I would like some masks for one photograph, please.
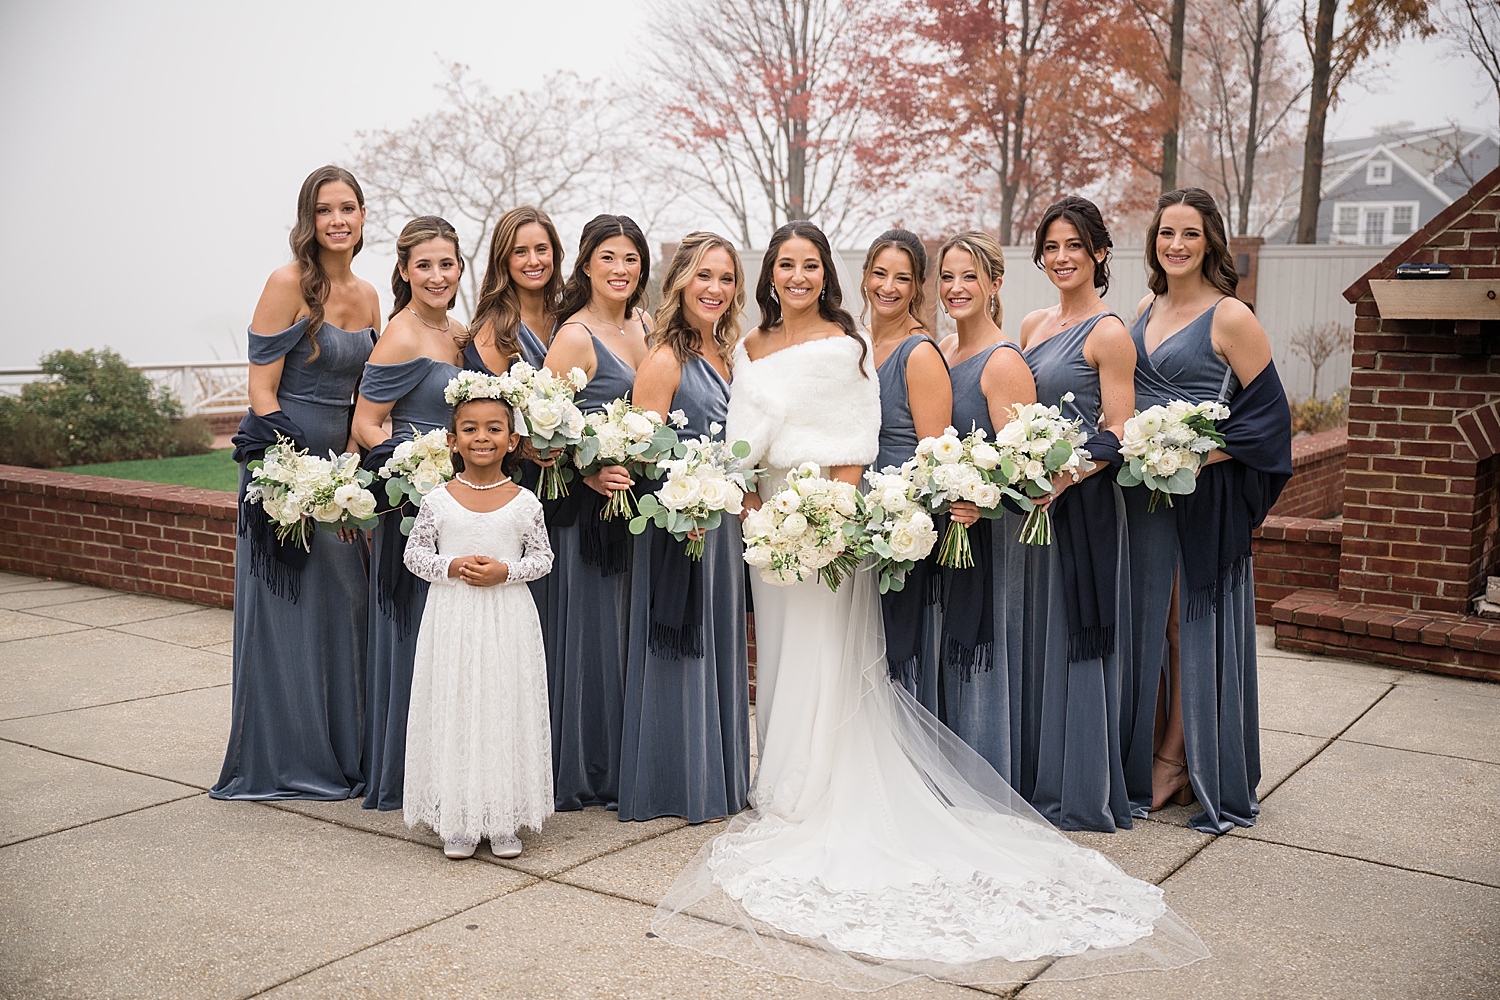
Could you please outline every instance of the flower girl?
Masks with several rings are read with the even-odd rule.
[[[553,559],[539,499],[510,480],[521,438],[514,411],[503,397],[500,378],[486,377],[449,384],[455,404],[449,435],[455,478],[426,494],[403,555],[408,570],[433,584],[420,624],[408,722],[404,815],[409,826],[426,823],[442,838],[448,858],[471,858],[480,839],[487,837],[497,858],[516,858],[523,848],[516,832],[523,826],[537,831],[554,806],[545,656],[536,607],[523,583],[549,573]]]

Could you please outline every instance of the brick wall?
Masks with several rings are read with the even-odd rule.
[[[1270,515],[1254,534],[1252,542],[1256,617],[1257,624],[1268,625],[1273,623],[1271,608],[1277,602],[1301,589],[1332,590],[1337,587],[1340,569],[1340,546],[1343,524],[1340,518],[1326,519],[1298,518]]]
[[[1270,512],[1273,516],[1293,518],[1319,518],[1340,512],[1343,508],[1347,453],[1347,428],[1335,429],[1295,439],[1292,443],[1293,476]]]
[[[158,595],[222,607],[232,607],[236,498],[232,493],[0,465],[0,570],[75,581],[121,590]]]

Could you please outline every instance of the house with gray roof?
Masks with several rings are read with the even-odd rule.
[[[1500,163],[1500,142],[1493,134],[1451,125],[1417,130],[1410,121],[1378,129],[1373,136],[1326,143],[1316,243],[1325,244],[1392,245],[1401,243]],[[1297,221],[1293,219],[1268,238],[1267,243],[1284,244],[1296,242]]]

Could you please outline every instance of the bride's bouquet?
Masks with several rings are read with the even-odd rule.
[[[632,533],[641,534],[650,521],[667,531],[679,542],[686,540],[688,557],[699,561],[704,554],[704,532],[720,527],[724,513],[736,516],[741,512],[743,499],[760,470],[741,469],[742,460],[750,454],[751,446],[747,441],[726,442],[711,439],[723,429],[718,423],[711,423],[710,435],[678,443],[671,452],[673,457],[657,463],[666,474],[664,484],[654,493],[642,497],[638,503],[638,514],[629,524]]]
[[[1070,474],[1074,482],[1093,467],[1088,453],[1083,447],[1088,438],[1081,431],[1081,420],[1065,418],[1058,407],[1034,403],[1017,405],[1012,408],[1012,420],[996,434],[996,444],[1002,455],[1010,461],[1015,471],[1012,485],[1020,488],[1033,500],[1054,492],[1051,479],[1059,473]],[[1033,506],[1021,531],[1020,540],[1027,544],[1051,544],[1053,533],[1050,511]],[[1072,401],[1073,395],[1069,393],[1062,396],[1062,402]]]
[[[864,500],[857,545],[859,555],[871,555],[874,559],[871,569],[879,574],[880,594],[904,589],[907,575],[918,562],[927,557],[938,538],[932,517],[923,507],[915,482],[889,467],[883,472],[867,471],[865,477],[870,488]]]
[[[379,477],[386,480],[386,493],[389,503],[398,508],[407,499],[419,510],[426,495],[453,477],[452,453],[448,446],[446,429],[440,428],[418,435],[413,426],[414,438],[396,446],[392,455],[381,467],[378,473]],[[415,521],[415,516],[404,516],[400,526],[402,535],[409,535]]]
[[[277,541],[284,543],[289,539],[309,551],[314,528],[336,531],[345,528],[368,530],[376,524],[376,498],[366,487],[373,481],[373,475],[360,467],[360,456],[350,453],[322,458],[312,456],[279,433],[277,443],[266,450],[264,459],[249,463],[253,478],[246,489],[246,502],[260,504],[274,524]]]
[[[854,485],[824,478],[818,465],[806,462],[790,473],[785,487],[760,508],[751,512],[742,524],[746,543],[745,561],[757,569],[763,582],[784,587],[812,578],[821,578],[835,592],[844,579],[858,568],[859,558],[854,546],[862,500]]]
[[[587,477],[610,465],[620,465],[654,479],[658,475],[657,462],[671,454],[678,443],[677,433],[656,412],[644,410],[630,403],[628,397],[614,400],[602,410],[586,415],[583,436],[574,453],[574,463]],[[613,491],[601,515],[606,520],[619,515],[634,517],[628,489]]]
[[[975,503],[987,519],[1002,516],[1001,499],[1008,496],[1026,508],[1031,502],[1011,487],[1015,472],[1012,458],[1005,452],[985,442],[985,431],[977,428],[961,439],[954,428],[948,427],[942,436],[924,439],[918,443],[915,457],[902,467],[902,476],[911,482],[916,495],[933,514],[948,511],[955,500]],[[950,520],[939,556],[939,565],[965,569],[974,566],[967,525]]]
[[[1214,422],[1227,418],[1231,411],[1221,403],[1212,401],[1194,404],[1175,399],[1165,406],[1155,405],[1125,421],[1120,451],[1124,462],[1117,475],[1117,483],[1127,487],[1146,483],[1152,490],[1147,512],[1154,511],[1159,501],[1164,498],[1168,507],[1172,506],[1172,494],[1191,494],[1196,488],[1196,475],[1202,464],[1204,455],[1225,443]]]
[[[491,387],[485,394],[503,396],[520,414],[525,421],[531,444],[539,454],[560,453],[576,448],[584,439],[585,417],[574,402],[575,396],[589,381],[582,369],[575,367],[565,375],[555,375],[545,366],[539,369],[518,360],[506,374],[491,376],[465,371],[449,383],[450,397],[474,398],[472,386],[479,380],[491,380]],[[536,492],[540,499],[555,500],[568,494],[567,482],[572,478],[572,471],[560,460],[542,466]]]

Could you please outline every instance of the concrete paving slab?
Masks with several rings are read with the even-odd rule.
[[[266,994],[267,998],[409,998],[427,1000],[436,997],[495,998],[678,998],[691,997],[822,998],[846,1000],[851,994],[832,987],[753,970],[646,937],[653,911],[650,907],[551,882],[543,882],[319,969]],[[972,991],[926,980],[895,987],[877,994],[884,1000],[975,997]]]
[[[190,603],[142,595],[116,593],[108,598],[53,605],[36,609],[36,613],[92,626],[105,627],[184,614],[195,610],[198,606]]]
[[[1328,742],[1325,738],[1262,729],[1260,734],[1262,778],[1257,788],[1258,796],[1264,797],[1319,753]]]
[[[228,683],[231,678],[231,664],[226,658],[149,639],[100,629],[8,642],[0,659],[0,720],[74,709]]]
[[[153,808],[0,850],[0,879],[6,886],[6,904],[0,908],[0,975],[9,997],[244,997],[329,961],[530,884],[527,876],[491,865],[453,863],[438,852],[386,838],[372,837],[251,803],[220,803],[203,796]]]
[[[0,847],[13,843],[149,806],[196,794],[195,788],[126,772],[0,740],[0,816]]]
[[[655,906],[665,894],[679,874],[692,860],[705,843],[726,829],[724,824],[703,823],[684,827],[598,858],[556,876],[557,881]]]
[[[149,637],[178,645],[199,648],[232,643],[233,633],[233,611],[224,609],[204,608],[164,618],[124,624],[114,627],[116,631]]]
[[[288,800],[265,803],[271,806],[356,830],[382,835],[430,847],[442,847],[442,841],[426,827],[407,828],[402,810],[382,811],[363,809],[362,798],[337,801]],[[477,856],[487,856],[487,848],[482,845]]]
[[[204,651],[212,652],[220,655],[229,656],[233,656],[233,642],[230,640],[202,647]]]
[[[1500,891],[1469,883],[1225,836],[1203,850],[1167,883],[1169,904],[1200,934],[1214,956],[1181,970],[1110,976],[1071,982],[1047,981],[1067,970],[1063,962],[1020,991],[1020,1000],[1082,1000],[1201,1000],[1206,997],[1264,1000],[1311,997],[1321,1000],[1369,1000],[1375,998],[1495,997],[1500,991],[1500,922],[1490,918],[1500,909]]]
[[[1461,691],[1473,696],[1500,699],[1500,683],[1471,680],[1427,672],[1413,671],[1406,674],[1399,682],[1403,686],[1417,688],[1425,687]]]
[[[69,581],[57,580],[0,572],[0,594],[29,589],[40,589],[79,586]]]
[[[1257,826],[1233,831],[1233,835],[1296,846],[1500,886],[1500,766],[1347,742],[1339,740],[1303,768],[1264,802]]]
[[[1291,670],[1305,674],[1315,674],[1334,679],[1357,681],[1399,683],[1412,672],[1396,668],[1378,666],[1358,661],[1318,655],[1292,653],[1262,646],[1257,651],[1257,665],[1263,670],[1268,667],[1273,670]]]
[[[5,642],[22,639],[82,630],[89,626],[13,611],[0,611],[0,642]]]
[[[1343,735],[1344,740],[1452,756],[1500,764],[1500,706],[1494,698],[1473,693],[1473,689],[1487,686],[1472,681],[1469,688],[1399,685]]]
[[[32,585],[13,589],[0,594],[0,609],[19,610],[105,599],[114,596],[119,592],[60,581],[38,581]]]
[[[1261,728],[1313,736],[1330,737],[1336,735],[1392,688],[1392,682],[1382,679],[1365,679],[1363,675],[1307,671],[1299,666],[1267,660],[1259,663],[1259,707]]]
[[[1064,834],[1073,841],[1101,852],[1130,876],[1158,884],[1180,867],[1213,838],[1209,835],[1185,828],[1185,821],[1180,825],[1136,819],[1132,830],[1120,830],[1113,834],[1068,831]]]
[[[226,684],[217,687],[129,701],[109,705],[0,722],[0,737],[104,764],[206,789],[218,779],[229,732],[230,687]]]

